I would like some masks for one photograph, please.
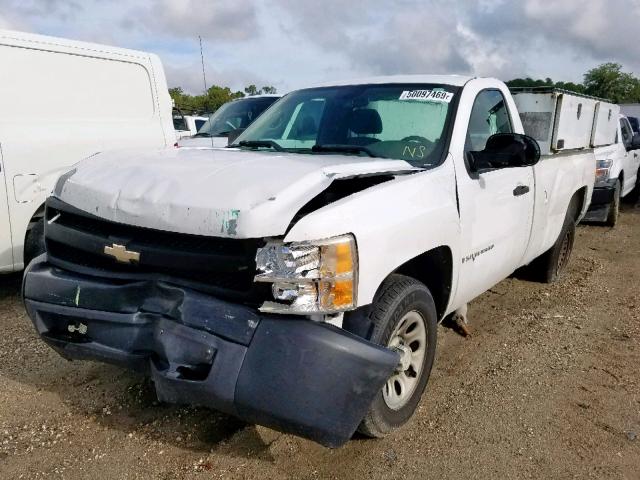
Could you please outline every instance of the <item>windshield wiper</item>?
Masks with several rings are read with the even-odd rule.
[[[277,151],[284,151],[283,147],[277,143],[271,140],[244,140],[240,141],[238,145],[242,147],[255,148],[272,148]]]
[[[368,147],[364,146],[357,145],[337,144],[317,144],[312,147],[312,152],[326,152],[347,153],[356,154],[361,153],[365,153],[369,156],[375,158],[380,156],[372,152]]]

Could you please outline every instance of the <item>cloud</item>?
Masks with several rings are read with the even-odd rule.
[[[200,36],[206,39],[224,42],[234,42],[243,41],[256,37],[259,33],[255,4],[248,2],[239,2],[215,0],[204,2],[197,0],[156,0],[145,8],[146,14],[142,17],[144,25],[152,32],[159,34],[171,34],[177,37],[188,38],[196,38]]]
[[[320,9],[314,0],[282,0],[276,3],[290,15],[293,24],[301,26],[294,34],[335,55],[345,56],[350,62],[371,73],[456,72],[502,76],[528,73],[561,77],[575,76],[574,64],[582,63],[583,72],[595,61],[621,60],[640,71],[640,42],[635,41],[637,27],[640,23],[640,0],[525,0],[521,1],[499,0],[465,0],[445,3],[434,0],[400,0],[392,4],[375,0],[368,2],[357,0],[347,6],[336,0],[325,1]],[[559,72],[557,67],[564,64],[566,72]]]
[[[208,63],[205,64],[207,85],[209,87],[213,85],[227,86],[234,91],[242,90],[247,86],[253,84],[259,87],[273,84],[258,74],[249,70],[241,69],[219,69]],[[202,68],[201,63],[197,62],[177,66],[170,62],[164,62],[168,86],[171,87],[178,86],[182,87],[184,91],[193,94],[199,94],[203,92],[204,88],[204,81],[202,75]]]
[[[579,80],[586,70],[606,61],[622,62],[626,69],[640,75],[640,46],[636,31],[640,21],[640,0],[460,0],[456,2],[433,0],[352,0],[346,4],[343,0],[266,0],[256,1],[218,0],[129,0],[125,3],[113,0],[0,0],[0,26],[154,52],[163,59],[170,85],[180,84],[186,91],[201,92],[202,80],[198,36],[203,38],[208,84],[221,83],[235,89],[250,83],[276,85],[281,91],[331,79],[384,74],[415,73],[463,73],[508,79],[518,76],[551,77],[557,80]]]

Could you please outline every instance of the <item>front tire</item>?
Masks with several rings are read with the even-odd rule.
[[[44,231],[45,229],[44,222],[44,218],[39,218],[32,226],[27,233],[25,240],[24,253],[24,264],[25,269],[32,260],[46,251]]]
[[[360,433],[370,437],[383,437],[406,423],[414,413],[421,398],[429,378],[435,355],[437,336],[437,314],[434,301],[427,287],[413,278],[394,274],[387,279],[376,296],[369,316],[374,328],[369,340],[375,343],[393,348],[401,354],[401,361],[396,370],[374,400],[369,410],[358,429]]]

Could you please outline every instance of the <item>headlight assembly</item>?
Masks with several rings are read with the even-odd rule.
[[[597,160],[596,165],[595,182],[597,184],[606,182],[609,178],[610,174],[610,170],[613,162],[609,159],[604,160]]]
[[[258,273],[254,281],[271,283],[274,301],[265,302],[259,309],[264,312],[298,314],[335,313],[355,308],[356,303],[357,275],[357,256],[355,240],[350,234],[316,242],[286,243],[273,241],[258,250],[256,260]]]

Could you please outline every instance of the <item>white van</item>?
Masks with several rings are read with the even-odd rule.
[[[18,271],[42,246],[44,201],[51,191],[58,176],[77,162],[100,151],[128,148],[164,147],[175,143],[175,134],[172,123],[171,104],[163,69],[158,57],[148,53],[0,29],[0,272]]]

